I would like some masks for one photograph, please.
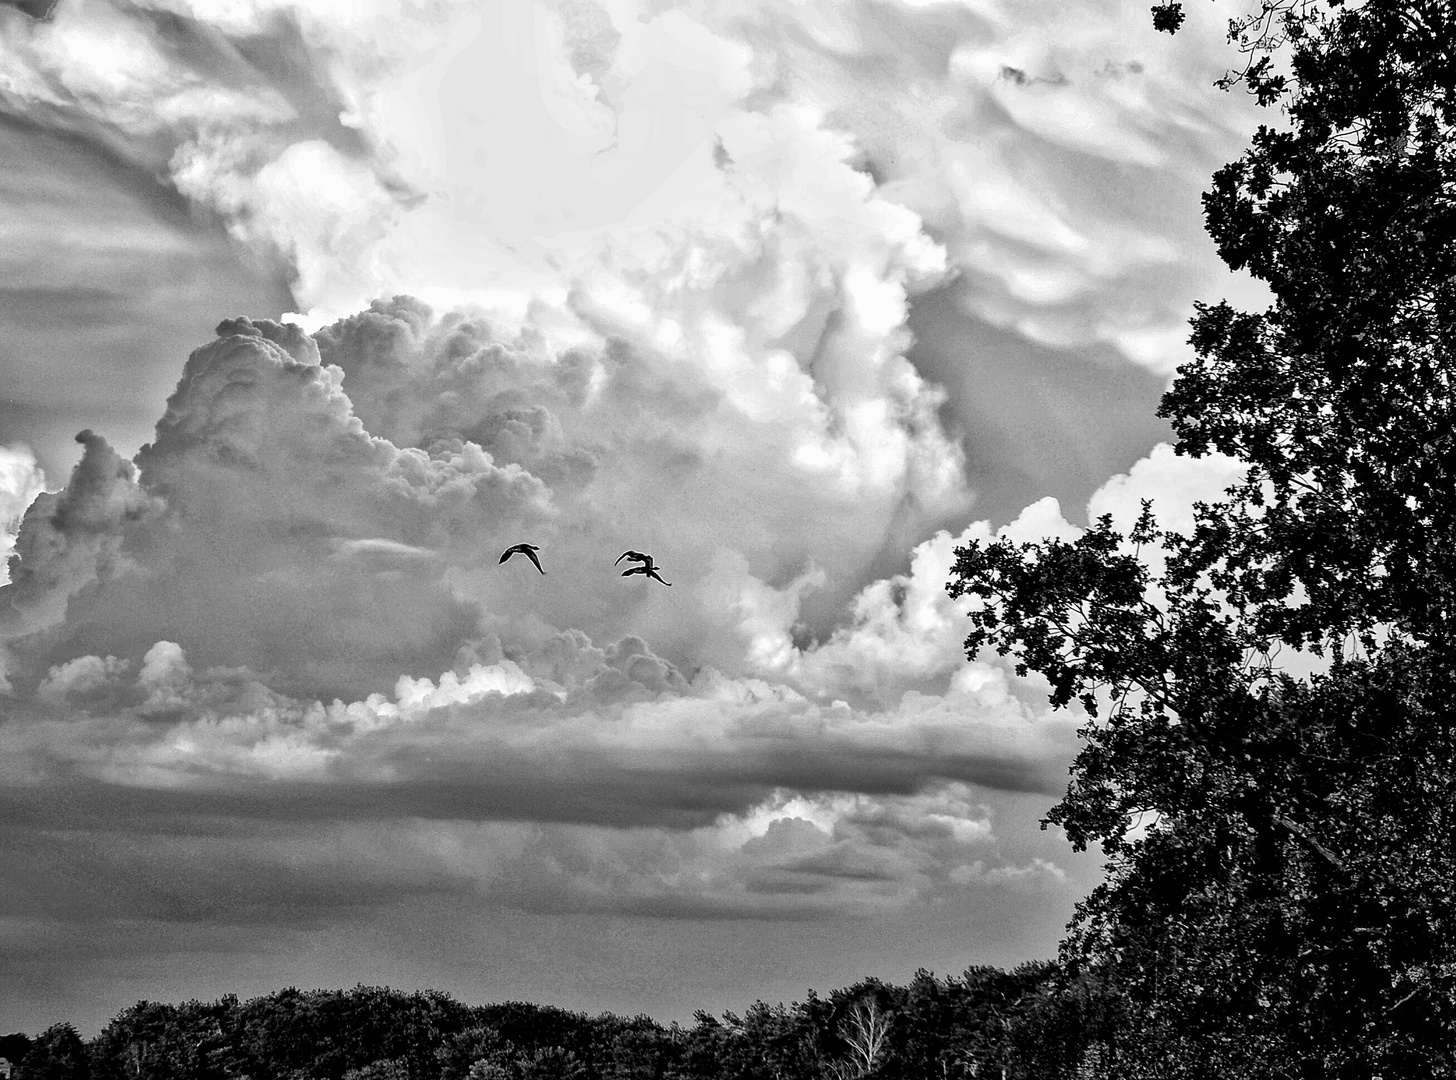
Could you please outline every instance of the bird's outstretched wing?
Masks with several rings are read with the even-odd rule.
[[[632,550],[624,551],[614,562],[614,565],[618,564],[623,558],[632,560],[650,567],[654,565],[653,557],[649,554],[643,553]]]
[[[657,572],[655,567],[647,565],[640,565],[629,569],[622,572],[621,576],[627,576],[639,574],[649,576],[667,586],[671,587],[671,583],[665,581]]]
[[[504,563],[512,556],[518,553],[526,555],[541,574],[545,573],[536,554],[537,546],[523,543],[515,545],[509,548],[500,556],[499,563]]]

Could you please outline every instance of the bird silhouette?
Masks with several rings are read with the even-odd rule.
[[[643,553],[632,550],[624,551],[614,562],[614,565],[619,564],[622,559],[629,559],[645,565],[647,567],[654,567],[655,565],[653,558],[650,554]]]
[[[621,576],[627,576],[641,574],[648,576],[670,587],[672,583],[666,582],[657,572],[657,567],[650,565],[641,565],[622,571]]]
[[[512,556],[519,553],[526,556],[544,576],[544,570],[535,551],[540,549],[534,545],[523,543],[510,547],[500,556],[499,563],[504,563]]]

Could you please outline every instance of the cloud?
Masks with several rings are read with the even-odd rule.
[[[198,882],[177,884],[179,896],[231,886],[238,864],[258,864],[258,882],[301,869],[396,879],[400,888],[467,890],[531,909],[791,917],[845,913],[932,898],[957,887],[954,874],[999,859],[988,805],[975,795],[987,785],[1047,791],[1056,785],[1046,752],[1066,753],[1068,725],[967,720],[978,704],[968,696],[933,702],[911,697],[898,712],[876,713],[815,704],[788,688],[704,673],[690,683],[637,640],[598,650],[577,634],[519,665],[507,660],[430,680],[401,677],[394,693],[345,704],[288,700],[238,670],[194,671],[175,642],[154,644],[137,673],[115,658],[81,657],[53,668],[25,712],[1,731],[7,763],[6,799],[23,808],[11,818],[21,828],[38,783],[68,793],[73,835],[82,837],[123,813],[135,790],[189,835],[217,814],[232,822]],[[178,840],[154,841],[146,830],[134,842],[146,861],[176,857]],[[327,857],[296,830],[345,838]],[[247,888],[222,907],[241,916],[261,899]],[[387,843],[367,838],[360,819],[381,821]],[[563,677],[562,683],[525,674],[527,667]]]
[[[380,660],[407,667],[428,657],[449,656],[478,623],[481,602],[456,595],[439,563],[411,557],[380,566],[379,542],[389,551],[434,549],[467,532],[502,535],[550,515],[545,485],[514,465],[498,466],[476,445],[404,450],[366,433],[341,390],[342,372],[318,364],[314,342],[295,327],[239,319],[223,325],[218,341],[193,353],[155,435],[133,464],[122,461],[100,437],[85,432],[86,455],[63,493],[38,499],[21,530],[6,632],[12,657],[36,675],[69,656],[90,652],[139,660],[155,640],[179,638],[203,665],[241,665],[272,674],[283,685],[340,686],[379,679]]]
[[[517,465],[550,486],[557,515],[544,556],[547,575],[566,575],[577,589],[531,593],[532,610],[557,628],[675,638],[684,644],[678,655],[733,666],[747,643],[765,657],[781,648],[817,590],[842,598],[891,533],[949,514],[969,500],[955,476],[956,455],[934,419],[935,394],[898,357],[859,348],[860,342],[826,334],[808,372],[792,355],[756,347],[719,321],[697,326],[674,319],[673,297],[658,289],[638,323],[621,314],[628,298],[613,296],[613,308],[586,292],[563,307],[536,304],[530,323],[517,327],[488,318],[437,317],[420,303],[397,299],[318,331],[322,357],[344,370],[343,387],[367,429],[404,447],[478,445],[497,462]],[[673,601],[639,589],[634,606],[619,613],[599,607],[601,559],[629,548],[653,551],[677,590]],[[475,584],[482,569],[497,577],[492,560],[459,568],[461,587]],[[860,523],[829,549],[821,538],[852,520]],[[660,343],[668,329],[679,335],[673,348]],[[506,636],[507,623],[496,621],[487,628]]]
[[[8,641],[42,638],[64,620],[72,597],[125,573],[129,564],[122,550],[122,528],[157,513],[161,505],[135,482],[136,468],[116,454],[104,439],[87,429],[77,436],[85,451],[63,492],[38,494],[24,514],[9,563],[10,583],[0,589],[7,602],[0,612],[0,634]],[[13,654],[0,653],[0,690],[7,688]]]
[[[908,510],[922,523],[963,504],[964,492],[916,458],[952,454],[929,410],[935,396],[893,350],[905,300],[896,286],[878,323],[843,285],[847,344],[826,328],[808,366],[755,342],[749,313],[729,333],[689,302],[699,287],[654,283],[604,296],[587,288],[554,306],[538,300],[519,324],[396,298],[309,334],[295,325],[236,318],[189,358],[152,441],[129,463],[89,431],[82,461],[64,491],[38,495],[22,522],[4,626],[15,724],[6,729],[11,780],[79,785],[98,806],[138,789],[171,793],[184,817],[221,798],[238,819],[474,823],[514,839],[481,889],[568,894],[595,911],[621,886],[621,904],[785,913],[902,901],[1013,871],[976,849],[986,815],[961,805],[977,791],[1058,793],[1076,717],[1048,712],[1036,682],[1014,679],[1001,658],[963,656],[966,604],[944,593],[955,546],[973,540],[1077,535],[1054,499],[1037,501],[1000,531],[984,520],[916,544],[905,572],[864,582],[865,569]],[[1165,446],[1093,495],[1088,512],[1132,513],[1151,494],[1174,520],[1231,480],[1230,463],[1178,459]],[[622,580],[609,556],[629,546],[653,549],[675,586]],[[593,877],[620,835],[642,837],[642,880]],[[526,535],[541,541],[546,577],[498,564],[498,551]],[[543,870],[514,847],[528,825],[549,829],[542,866],[584,865],[581,874]],[[838,590],[829,632],[805,634],[805,598]],[[777,278],[755,278],[739,297],[779,296]],[[938,846],[947,837],[970,846],[959,863]],[[783,382],[772,395],[754,395],[766,370]]]
[[[997,843],[997,792],[1057,794],[1074,745],[1075,714],[1050,714],[1038,685],[1013,679],[1000,658],[961,656],[966,610],[943,590],[954,545],[994,535],[984,521],[954,539],[943,533],[917,548],[909,573],[864,588],[849,623],[822,644],[797,647],[771,674],[731,673],[706,665],[685,673],[637,636],[598,646],[580,629],[565,630],[509,657],[490,633],[461,646],[456,665],[433,676],[400,675],[390,690],[345,700],[291,695],[244,667],[198,665],[175,640],[158,639],[134,662],[113,655],[85,654],[52,666],[31,692],[12,698],[13,719],[0,733],[17,829],[42,788],[65,791],[80,836],[116,818],[139,792],[189,836],[219,814],[233,837],[217,849],[219,863],[256,866],[258,879],[325,906],[417,890],[472,893],[529,910],[788,918],[854,914],[925,902],[969,888],[1050,888],[1065,879],[1057,862]],[[1231,476],[1227,466],[1179,459],[1162,449],[1092,498],[1093,510],[1152,498],[1176,520],[1195,499],[1213,497]],[[1078,533],[1046,499],[999,532],[1020,540]],[[236,875],[221,865],[208,881],[185,885],[156,917],[183,917]],[[177,858],[180,841],[153,841],[148,828],[134,840],[147,859]],[[275,910],[247,888],[227,908],[243,919]],[[320,894],[306,866],[329,867],[336,883]],[[313,839],[320,829],[337,840],[326,857]]]
[[[0,725],[0,832],[7,916],[98,928],[119,912],[145,926],[334,927],[393,904],[620,917],[822,920],[1070,902],[1074,864],[1037,835],[1031,817],[1062,790],[1078,723],[997,656],[964,657],[967,607],[944,593],[955,545],[975,540],[1077,535],[1085,492],[1093,514],[1215,495],[1228,470],[1145,450],[1160,433],[1128,420],[1171,370],[1190,297],[1217,264],[1183,205],[1239,139],[1240,107],[1208,106],[1207,84],[1221,68],[1207,24],[1164,42],[1128,4],[1054,11],[1029,3],[600,4],[590,0],[472,5],[438,0],[73,0],[45,24],[0,19],[0,108],[157,176],[248,248],[288,266],[301,312],[292,322],[232,318],[188,358],[149,443],[130,459],[92,431],[62,492],[26,491],[10,584],[0,590],[5,722]],[[1078,483],[1054,488],[1014,447],[1054,445],[1071,428],[1061,469]],[[611,563],[626,548],[654,553],[670,589]],[[499,552],[523,540],[540,545],[545,575]]]
[[[1080,500],[1111,468],[1124,468],[1163,431],[1128,414],[1147,405],[1185,348],[1188,300],[1222,271],[1189,206],[1210,169],[1234,152],[1250,117],[1242,102],[1208,93],[1225,60],[1215,22],[1197,15],[1176,39],[1151,33],[1144,8],[1111,2],[1059,12],[1051,29],[1040,4],[989,4],[627,5],[512,0],[484,12],[464,3],[386,0],[350,8],[315,0],[153,0],[132,6],[80,0],[51,24],[12,28],[11,106],[114,145],[291,267],[304,323],[316,329],[384,295],[415,294],[438,308],[480,311],[510,333],[545,320],[589,337],[618,337],[698,366],[707,392],[722,393],[745,417],[791,430],[818,397],[840,439],[800,436],[793,463],[839,483],[867,470],[916,473],[916,514],[902,514],[867,565],[883,576],[935,528],[960,528],[968,510],[967,467],[998,517],[1035,487]],[[799,614],[821,635],[849,594],[830,573],[825,588],[802,594]],[[552,438],[544,414],[512,416],[501,440]],[[1051,361],[1028,396],[1022,379],[966,374],[1030,362]],[[359,377],[351,395],[372,434],[409,444],[369,414]],[[1026,458],[1065,443],[1054,463],[1028,468]],[[1037,423],[1061,430],[1030,440],[1023,432]],[[806,571],[775,567],[773,586]],[[93,62],[97,40],[119,43]],[[1153,369],[1141,383],[1125,367]]]
[[[1130,360],[1166,374],[1183,359],[1188,290],[1211,285],[1222,270],[1196,222],[1174,209],[1194,199],[1208,172],[1235,152],[1253,117],[1247,103],[1210,94],[1207,88],[1228,62],[1216,20],[1197,15],[1177,38],[1149,34],[1145,7],[1104,2],[1059,10],[1051,18],[1042,4],[862,4],[744,5],[717,24],[751,45],[759,65],[761,94],[769,100],[813,100],[824,108],[826,125],[852,139],[860,166],[873,177],[882,196],[919,214],[959,274],[958,296],[973,314],[1042,344],[1062,348],[1107,342]]]
[[[1188,534],[1194,527],[1193,509],[1196,503],[1222,500],[1226,489],[1242,481],[1247,467],[1237,459],[1215,453],[1196,459],[1177,455],[1168,443],[1157,445],[1127,473],[1110,477],[1088,503],[1088,514],[1091,519],[1110,513],[1123,531],[1128,530],[1140,514],[1142,499],[1151,499],[1159,528]]]
[[[114,695],[110,692],[130,667],[129,662],[110,656],[104,658],[91,655],[76,658],[52,668],[36,689],[36,697],[46,704],[60,708],[85,708],[90,698],[99,698],[103,702]]]
[[[1145,7],[1107,2],[1058,11],[1052,27],[1041,4],[762,4],[638,6],[513,0],[484,12],[450,0],[385,0],[352,8],[318,0],[155,0],[123,8],[98,0],[76,0],[49,22],[13,26],[6,74],[12,100],[163,169],[180,192],[228,217],[237,236],[288,257],[305,307],[332,319],[383,293],[410,292],[451,307],[466,299],[510,309],[611,267],[626,271],[654,246],[689,266],[695,230],[741,241],[764,194],[813,232],[820,246],[856,239],[835,167],[846,162],[873,183],[875,212],[926,221],[966,286],[961,297],[980,317],[1056,347],[1103,342],[1166,375],[1181,358],[1186,296],[1219,266],[1193,218],[1174,213],[1241,140],[1252,119],[1245,103],[1208,92],[1228,62],[1216,20],[1197,13],[1176,39],[1150,32]],[[763,132],[786,116],[798,116],[798,131]]]
[[[6,565],[6,581],[8,581],[8,563],[23,515],[35,498],[46,489],[46,479],[33,451],[22,443],[9,446],[0,446],[0,558]]]

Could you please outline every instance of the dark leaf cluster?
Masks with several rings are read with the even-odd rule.
[[[1053,705],[1079,708],[1088,717],[1066,797],[1048,815],[1080,847],[1099,842],[1108,857],[1106,882],[1081,904],[1063,959],[1117,1005],[1088,1062],[1093,1077],[1305,1077],[1456,1076],[1456,732],[1451,699],[1456,680],[1456,195],[1456,7],[1447,0],[1262,0],[1228,29],[1245,62],[1221,84],[1241,85],[1282,118],[1259,129],[1244,156],[1219,171],[1204,199],[1207,227],[1226,263],[1267,282],[1275,301],[1265,312],[1241,312],[1226,303],[1197,304],[1190,341],[1195,351],[1161,404],[1183,455],[1231,454],[1247,471],[1220,501],[1198,506],[1187,533],[1159,530],[1151,506],[1124,536],[1105,518],[1072,541],[973,544],[957,552],[949,593],[974,598],[967,655],[990,647],[1050,681]],[[1154,7],[1154,30],[1178,30],[1181,4]]]

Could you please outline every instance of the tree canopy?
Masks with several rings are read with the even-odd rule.
[[[1259,128],[1242,157],[1218,171],[1203,199],[1207,228],[1227,264],[1267,283],[1275,302],[1260,313],[1200,302],[1191,323],[1195,359],[1182,367],[1161,406],[1183,455],[1231,454],[1246,465],[1245,477],[1218,501],[1200,505],[1187,533],[1159,529],[1154,506],[1122,531],[1106,516],[1073,541],[973,544],[958,550],[949,592],[977,598],[966,652],[994,648],[1050,680],[1054,705],[1082,707],[1088,719],[1067,795],[1048,815],[1080,847],[1099,842],[1109,857],[1107,881],[1081,905],[1064,957],[1114,990],[1121,1012],[1106,1027],[1103,1076],[1450,1076],[1456,1068],[1456,845],[1452,845],[1456,749],[1450,702],[1456,679],[1456,406],[1451,379],[1456,313],[1456,153],[1456,14],[1448,2],[1267,0],[1228,27],[1244,61],[1222,84],[1247,89],[1282,118]],[[1184,18],[1180,3],[1154,6],[1154,29],[1177,32]],[[1280,665],[1301,649],[1316,672],[1296,677]]]
[[[286,989],[257,999],[170,1004],[142,1001],[118,1014],[95,1038],[85,1041],[67,1024],[56,1025],[28,1044],[17,1080],[172,1080],[680,1080],[913,1080],[1003,1075],[1009,1080],[1070,1080],[1085,1057],[1097,992],[1072,983],[1054,963],[1027,963],[1010,972],[983,966],[943,979],[922,970],[904,987],[871,979],[790,1005],[757,1002],[741,1014],[698,1014],[692,1026],[663,1025],[648,1017],[597,1016],[520,1002],[468,1007],[438,992],[408,993],[364,985],[346,991]]]

